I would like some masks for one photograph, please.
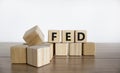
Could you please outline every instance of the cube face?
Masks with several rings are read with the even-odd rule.
[[[75,42],[87,42],[87,32],[84,30],[75,30]]]
[[[69,47],[70,45],[70,55],[73,56],[81,56],[82,54],[82,43],[70,43]]]
[[[67,55],[68,45],[67,43],[55,43],[55,54],[58,56],[66,56]]]
[[[50,43],[44,42],[46,43],[42,43],[42,44],[38,46],[48,46],[49,48],[50,49],[48,53],[50,54],[50,60],[52,60],[53,56],[53,50],[54,52],[53,48],[54,49],[53,47],[54,43]]]
[[[50,47],[45,47],[44,50],[44,65],[48,64],[49,62],[50,64]]]
[[[32,49],[28,47],[27,50],[27,64],[33,65],[32,64],[32,59],[33,55],[31,54],[33,54]]]
[[[11,56],[11,62],[14,63],[26,63],[26,50],[27,46],[25,45],[15,45],[17,46],[13,46],[10,48]]]
[[[25,32],[25,33],[23,37],[23,38],[29,46],[33,45],[37,45],[43,43],[44,41],[44,36],[39,27],[38,26],[34,26],[34,27]]]
[[[41,45],[37,46],[39,45],[35,46],[31,46],[27,48],[27,63],[33,66],[40,67],[45,65],[49,63],[50,63],[50,47],[49,46]]]
[[[48,30],[48,42],[54,43],[59,42],[60,42],[60,30]]]
[[[44,64],[45,62],[44,63],[45,55],[44,55],[44,49],[38,49],[36,50],[37,54],[33,56],[36,57],[36,65],[37,67],[40,67],[46,64]],[[35,59],[33,59],[33,62]],[[36,56],[37,56],[37,57]]]
[[[83,55],[95,55],[95,43],[89,42],[85,42],[87,43],[83,43]]]
[[[53,56],[53,44],[50,44],[50,60],[52,60]]]
[[[44,58],[43,53],[43,49],[39,49],[27,48],[27,64],[28,64],[38,67],[43,66],[43,60],[44,62],[43,58],[44,60],[43,56]]]
[[[62,36],[61,34],[62,40],[62,42],[66,43],[67,42],[74,42],[74,30],[62,30]]]

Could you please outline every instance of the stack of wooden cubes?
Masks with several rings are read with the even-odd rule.
[[[33,66],[40,67],[50,63],[50,62],[53,57],[53,45],[50,43],[45,43],[44,40],[44,36],[39,27],[38,26],[34,26],[34,27],[25,32],[24,36],[23,37],[23,38],[26,42],[27,45],[21,44],[23,45],[16,45],[11,47],[11,62],[14,63],[26,63]]]
[[[44,42],[44,35],[38,26],[34,26],[34,27],[26,31],[23,37],[23,38],[26,42],[26,44],[16,45],[11,47],[11,62],[14,63],[24,63],[37,67],[39,67],[49,64],[52,59],[54,55],[57,56],[74,56],[91,55],[95,55],[95,43],[91,42],[87,42],[87,32],[84,30],[60,30],[62,31],[58,30],[49,30],[48,33],[48,42]]]
[[[75,56],[90,55],[95,55],[95,43],[93,42],[87,42],[87,32],[84,30],[49,30],[48,33],[48,42],[50,43],[54,43],[55,45],[55,55],[60,56]]]

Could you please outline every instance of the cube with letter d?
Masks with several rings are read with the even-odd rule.
[[[75,42],[87,42],[87,32],[84,30],[75,30]]]

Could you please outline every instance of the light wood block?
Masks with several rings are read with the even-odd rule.
[[[54,43],[59,42],[60,42],[60,30],[48,30],[48,42]]]
[[[34,45],[36,45],[40,44],[44,42],[44,36],[42,32],[38,26],[34,26],[34,27],[26,31],[23,37],[23,38],[29,46]]]
[[[95,43],[91,42],[85,42],[87,43],[83,43],[83,55],[95,55]]]
[[[29,64],[33,66],[40,67],[50,63],[50,47],[49,46],[41,45],[37,45],[35,46],[31,46],[27,48],[27,64]]]
[[[11,58],[11,63],[26,63],[26,53],[27,45],[17,45],[13,46],[10,48]]]
[[[50,60],[54,59],[53,58],[53,44],[50,44]]]
[[[61,34],[62,40],[62,42],[65,42],[63,43],[68,42],[74,42],[74,30],[62,30],[62,36]]]
[[[69,47],[70,45],[70,50],[68,51],[70,51],[69,55],[74,56],[81,56],[82,54],[82,43],[68,43],[70,44]]]
[[[67,43],[55,43],[55,54],[58,56],[63,56],[67,55],[68,45]]]
[[[87,42],[87,32],[84,30],[75,30],[75,42]]]
[[[46,42],[40,45],[41,46],[48,46],[50,48],[49,52],[50,56],[50,60],[52,60],[53,56],[53,43],[48,43]]]

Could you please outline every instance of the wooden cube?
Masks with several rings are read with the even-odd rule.
[[[44,41],[44,36],[42,32],[38,26],[34,26],[34,27],[25,32],[25,33],[23,37],[23,38],[29,46],[33,45],[37,45],[43,43]]]
[[[67,55],[68,51],[67,53],[68,48],[68,44],[66,43],[55,43],[55,54],[58,56],[63,56]]]
[[[67,42],[74,42],[74,30],[63,30],[62,33],[61,38],[62,36],[62,42],[66,43]]]
[[[11,58],[11,63],[26,63],[26,53],[27,45],[17,45],[13,46],[10,48]]]
[[[83,55],[95,55],[95,43],[91,42],[85,42],[87,43],[83,43]]]
[[[60,42],[60,30],[48,30],[48,42],[57,43],[55,42]]]
[[[47,43],[49,44],[45,44],[48,45],[50,48],[50,52],[49,50],[50,56],[50,60],[54,59],[53,58],[53,43]]]
[[[48,43],[46,42],[40,45],[41,46],[48,46],[50,48],[49,52],[50,56],[50,60],[52,60],[53,56],[53,43]]]
[[[50,63],[50,47],[48,46],[42,45],[44,46],[40,45],[35,45],[37,46],[31,46],[27,48],[27,64],[29,64],[33,66],[40,67]]]
[[[74,56],[81,56],[82,54],[82,43],[69,43],[70,45],[70,50],[68,51],[70,51],[69,55]]]
[[[87,32],[84,30],[75,30],[75,42],[87,42]]]
[[[53,45],[55,44],[50,44],[50,60],[54,59],[53,58],[53,52],[54,50]]]

